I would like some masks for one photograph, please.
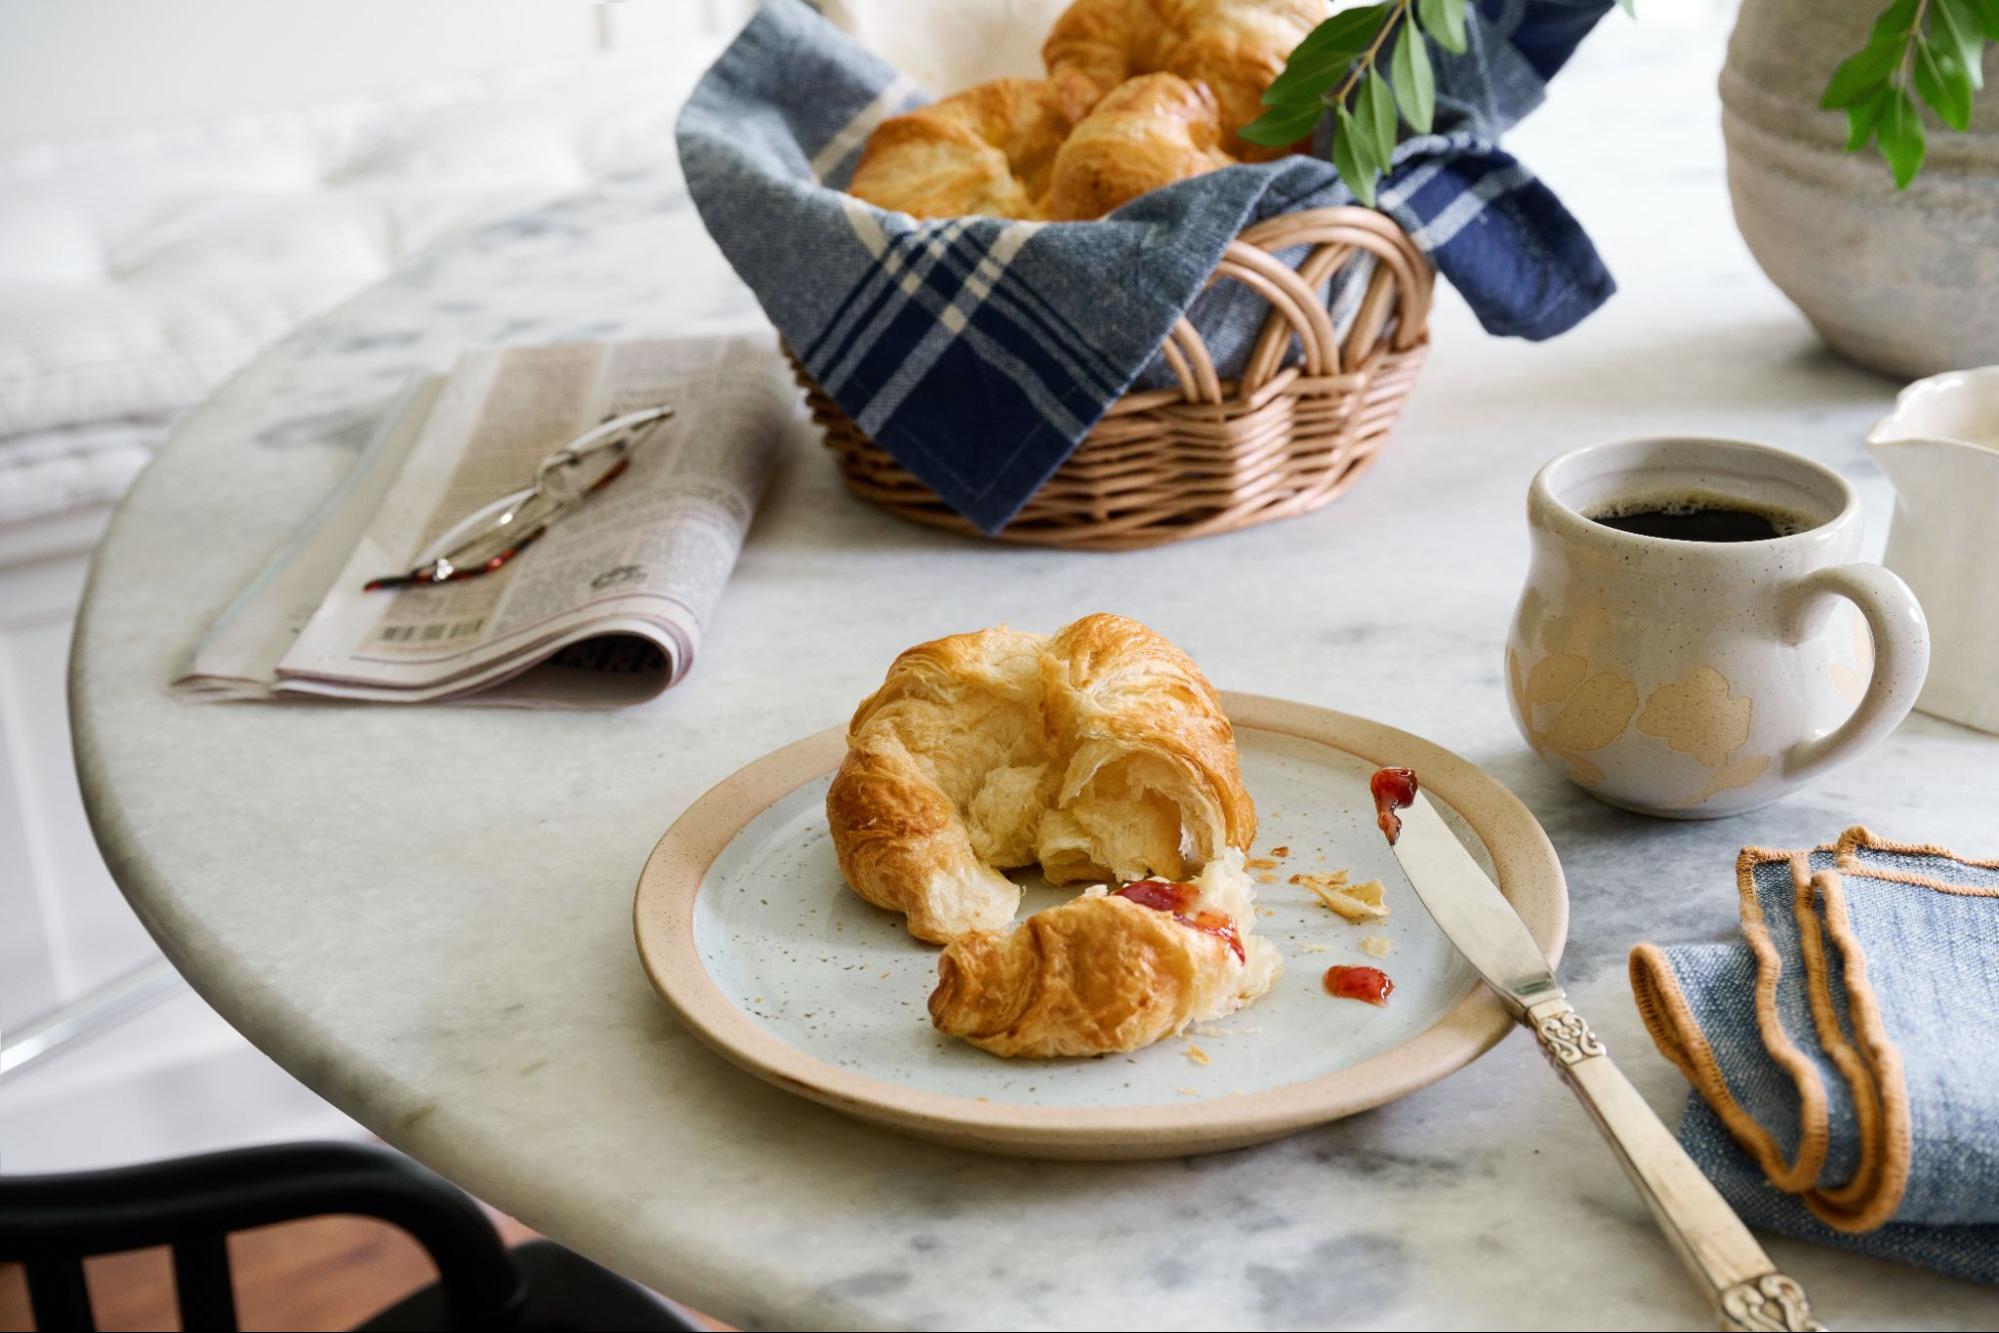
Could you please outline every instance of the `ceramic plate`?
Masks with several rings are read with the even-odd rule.
[[[1255,856],[1288,847],[1271,883],[1258,885],[1258,932],[1276,942],[1287,967],[1271,993],[1242,1012],[1133,1054],[1069,1060],[1002,1060],[935,1032],[926,1013],[939,951],[908,936],[899,916],[871,907],[845,887],[833,854],[822,802],[845,743],[835,728],[755,761],[705,795],[663,836],[644,869],[634,905],[637,946],[653,984],[691,1029],[727,1059],[780,1087],[865,1119],[952,1144],[1034,1156],[1100,1158],[1164,1156],[1242,1146],[1373,1107],[1433,1082],[1476,1058],[1510,1030],[1508,1016],[1431,922],[1377,830],[1367,780],[1378,765],[1410,765],[1474,857],[1495,877],[1551,958],[1560,958],[1568,906],[1562,871],[1541,828],[1515,797],[1471,764],[1412,735],[1349,715],[1256,696],[1224,694],[1260,823]],[[1362,927],[1336,917],[1288,875],[1336,870],[1385,883],[1390,917]],[[1386,1009],[1328,996],[1320,977],[1333,963],[1379,965],[1396,984]],[[1022,915],[1073,897],[1026,874]],[[1383,960],[1362,952],[1361,940],[1377,934],[1393,944]]]

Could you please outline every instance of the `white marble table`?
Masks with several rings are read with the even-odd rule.
[[[1876,753],[1779,806],[1722,824],[1657,823],[1604,808],[1545,773],[1515,737],[1502,696],[1500,642],[1526,560],[1522,492],[1540,460],[1582,442],[1673,430],[1759,437],[1824,459],[1861,484],[1879,542],[1887,492],[1858,442],[1896,386],[1832,360],[1753,266],[1730,225],[1713,101],[1714,42],[1613,20],[1518,143],[1591,227],[1625,290],[1581,331],[1543,347],[1487,339],[1447,295],[1431,366],[1387,455],[1360,487],[1319,515],[1213,541],[1122,557],[1000,549],[908,527],[846,498],[825,456],[802,437],[771,493],[693,676],[656,704],[614,716],[454,709],[216,706],[170,699],[164,685],[177,654],[335,481],[401,378],[470,344],[742,326],[758,319],[670,179],[633,179],[450,248],[301,330],[187,419],[125,505],[102,549],[76,644],[72,691],[83,782],[107,857],[134,906],[197,988],[260,1047],[382,1136],[542,1231],[715,1314],[750,1326],[1699,1327],[1706,1314],[1585,1119],[1525,1040],[1515,1038],[1460,1075],[1391,1107],[1260,1149],[1161,1164],[1053,1166],[926,1147],[849,1121],[736,1073],[680,1029],[647,987],[630,942],[630,891],[657,834],[706,787],[764,751],[843,718],[897,649],[943,631],[997,622],[1050,627],[1097,608],[1140,616],[1185,645],[1220,684],[1360,711],[1433,738],[1485,764],[1534,808],[1566,862],[1575,908],[1565,978],[1654,1105],[1675,1114],[1685,1087],[1641,1035],[1623,974],[1631,944],[1732,935],[1732,856],[1742,842],[1803,846],[1853,823],[1990,853],[1998,742],[1918,716]],[[1778,1240],[1771,1249],[1840,1327],[1963,1327],[1994,1318],[1990,1292]]]

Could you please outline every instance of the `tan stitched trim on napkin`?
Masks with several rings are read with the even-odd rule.
[[[1870,1130],[1862,1117],[1862,1162],[1851,1187],[1826,1193],[1827,1208],[1844,1211],[1843,1220],[1819,1212],[1832,1224],[1851,1231],[1870,1230],[1888,1221],[1900,1204],[1911,1165],[1910,1114],[1899,1051],[1887,1035],[1876,997],[1867,979],[1865,955],[1852,933],[1840,875],[1822,872],[1815,880],[1824,900],[1826,923],[1845,960],[1848,1012],[1870,1077],[1854,1083],[1855,1090],[1878,1094],[1879,1123]],[[1999,897],[1999,890],[1879,867],[1862,866],[1859,849],[1901,854],[1934,856],[1984,868],[1999,868],[1999,861],[1969,861],[1936,844],[1901,843],[1879,838],[1863,825],[1849,828],[1830,848],[1842,871],[1960,896]]]
[[[1916,885],[1959,896],[1986,897],[1999,896],[1999,889],[1942,880],[1909,872],[1862,866],[1857,855],[1858,848],[1897,854],[1930,856],[1958,861],[1962,864],[1983,869],[1999,869],[1999,860],[1974,860],[1960,857],[1948,849],[1935,844],[1899,843],[1879,838],[1863,825],[1850,828],[1835,842],[1822,849],[1834,851],[1841,870],[1863,873],[1872,878]]]
[[[1787,1163],[1775,1138],[1736,1101],[1662,951],[1649,944],[1639,944],[1632,952],[1628,970],[1640,1015],[1660,1051],[1677,1065],[1775,1186],[1793,1194],[1812,1188],[1823,1168],[1829,1145],[1827,1098],[1816,1068],[1793,1043],[1777,1020],[1775,1000],[1782,965],[1756,900],[1753,873],[1758,865],[1781,861],[1791,863],[1794,883],[1807,879],[1802,858],[1787,852],[1751,847],[1742,849],[1736,865],[1742,932],[1757,962],[1755,1005],[1766,1049],[1791,1078],[1800,1098],[1800,1130],[1797,1160]]]
[[[1814,1213],[1836,1229],[1854,1232],[1871,1231],[1889,1220],[1900,1205],[1909,1174],[1911,1151],[1908,1103],[1899,1052],[1888,1038],[1868,976],[1866,956],[1852,930],[1840,875],[1821,871],[1810,880],[1810,891],[1823,902],[1826,928],[1840,950],[1849,1017],[1860,1045],[1857,1051],[1838,1022],[1831,995],[1831,968],[1819,937],[1818,915],[1809,896],[1799,903],[1801,939],[1806,939],[1808,997],[1823,1044],[1854,1094],[1859,1157],[1853,1177],[1843,1185],[1810,1192],[1804,1200]]]
[[[1756,1012],[1765,1047],[1795,1083],[1800,1101],[1800,1145],[1797,1162],[1786,1164],[1773,1136],[1736,1102],[1661,949],[1646,942],[1633,949],[1628,969],[1640,1017],[1662,1053],[1679,1068],[1775,1185],[1796,1194],[1818,1218],[1842,1232],[1868,1232],[1890,1220],[1902,1201],[1911,1164],[1910,1114],[1900,1054],[1888,1036],[1868,975],[1866,956],[1853,932],[1840,873],[1811,873],[1804,855],[1747,847],[1737,859],[1737,878],[1743,933],[1757,962]],[[1808,1004],[1820,1042],[1853,1091],[1860,1156],[1852,1179],[1822,1190],[1815,1185],[1826,1155],[1826,1096],[1816,1068],[1804,1060],[1777,1020],[1774,1000],[1781,964],[1754,896],[1754,867],[1776,860],[1790,861]],[[1999,890],[1860,864],[1859,849],[1963,860],[1934,844],[1900,844],[1879,838],[1857,825],[1818,850],[1831,852],[1842,871],[1964,896],[1999,897]],[[1838,946],[1853,1035],[1850,1041],[1833,1005],[1825,934]],[[1963,864],[1999,869],[1999,861],[1967,861]]]

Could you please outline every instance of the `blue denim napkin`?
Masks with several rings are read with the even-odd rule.
[[[841,192],[874,125],[929,98],[799,0],[770,0],[701,80],[677,123],[678,148],[691,195],[710,233],[814,378],[886,452],[989,534],[1004,526],[1119,396],[1141,380],[1170,330],[1197,300],[1229,241],[1247,224],[1278,214],[1352,201],[1323,155],[1230,167],[1144,195],[1102,222],[1041,224],[978,217],[924,222],[863,203]],[[1607,299],[1615,287],[1586,236],[1550,191],[1496,144],[1498,135],[1541,101],[1545,85],[1612,0],[1480,0],[1466,55],[1439,54],[1436,132],[1400,144],[1379,203],[1429,255],[1492,332],[1537,339],[1565,331]],[[1264,313],[1262,303],[1219,292],[1192,313],[1225,377],[1234,374]]]
[[[1970,862],[1937,847],[1889,843],[1856,826],[1834,843],[1803,853],[1745,849],[1737,863],[1743,943],[1636,948],[1631,957],[1631,979],[1641,1015],[1658,1046],[1695,1084],[1679,1139],[1750,1225],[1988,1283],[1999,1283],[1999,862]]]

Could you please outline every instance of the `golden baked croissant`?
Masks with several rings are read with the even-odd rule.
[[[1147,191],[1233,163],[1217,146],[1221,133],[1215,99],[1206,86],[1166,73],[1154,73],[1126,81],[1110,92],[1075,127],[1056,155],[1051,187],[1044,210],[1050,220],[1081,220],[1101,217]]]
[[[1239,852],[1229,848],[1191,883],[1141,882],[1107,893],[1100,888],[1069,903],[1036,913],[1010,932],[976,931],[953,940],[939,960],[939,981],[928,1004],[936,1028],[1002,1057],[1084,1056],[1135,1050],[1185,1029],[1190,1023],[1219,1018],[1262,996],[1283,968],[1272,944],[1254,934],[1253,892]]]
[[[1225,136],[1222,146],[1236,158],[1249,161],[1271,160],[1289,151],[1243,141],[1236,132],[1262,114],[1261,94],[1284,67],[1291,50],[1328,14],[1324,0],[1077,0],[1055,22],[1042,53],[1057,100],[1071,122],[1080,122],[1107,94],[1133,76],[1163,71],[1206,83],[1218,100]]]
[[[1040,201],[1048,187],[1055,154],[1070,127],[1044,81],[1004,78],[975,86],[924,107],[883,121],[871,134],[847,191],[877,206],[929,219],[976,215],[1031,219],[1040,217]]]
[[[1161,636],[1130,619],[1100,613],[1077,621],[1050,637],[1001,628],[951,636],[904,651],[850,722],[847,755],[827,795],[828,820],[840,866],[853,890],[873,904],[904,913],[911,934],[939,944],[972,930],[1004,928],[1018,906],[1021,890],[1000,871],[1038,863],[1051,884],[1135,880],[1154,874],[1180,880],[1231,847],[1248,849],[1257,827],[1254,806],[1242,785],[1232,731],[1213,689],[1191,660]]]

